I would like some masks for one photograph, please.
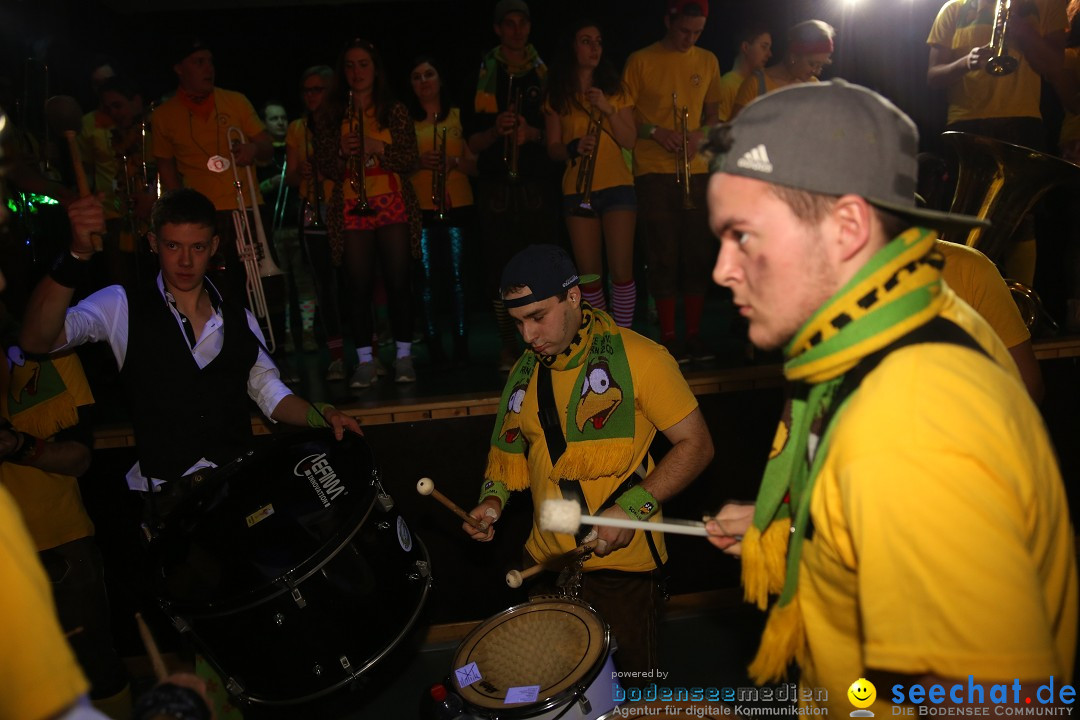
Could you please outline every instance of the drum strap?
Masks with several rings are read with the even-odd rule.
[[[544,433],[551,461],[554,467],[566,448],[566,442],[555,401],[549,367],[541,363],[537,363],[537,388],[538,418]],[[637,482],[644,479],[647,473],[647,456],[635,471],[614,490],[595,513],[591,512],[578,481],[560,477],[559,487],[564,498],[576,500],[584,514],[599,514],[614,505],[616,499]],[[645,533],[645,538],[657,569],[664,569],[651,531]],[[580,526],[574,540],[580,545],[589,530]],[[667,581],[661,581],[661,588],[665,585]]]

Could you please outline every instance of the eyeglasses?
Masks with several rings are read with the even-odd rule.
[[[310,86],[302,88],[302,94],[306,95],[313,94],[317,94],[321,93],[325,91],[325,86]]]

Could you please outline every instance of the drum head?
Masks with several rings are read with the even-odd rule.
[[[352,536],[375,502],[373,455],[362,438],[348,433],[339,443],[326,431],[287,435],[243,462],[242,468],[223,482],[213,503],[200,515],[191,531],[163,540],[159,595],[178,612],[218,614],[232,611],[286,590],[287,585],[299,583],[332,557]],[[208,486],[215,482],[212,473],[204,483]]]
[[[463,688],[454,677],[459,692],[467,704],[483,710],[501,710],[524,707],[540,712],[559,705],[579,687],[588,687],[608,656],[609,632],[605,624],[593,609],[583,602],[571,599],[540,598],[524,605],[516,606],[486,621],[469,634],[456,651],[453,666],[454,671],[475,662],[482,679]],[[537,703],[506,705],[507,689],[525,686],[540,686]]]

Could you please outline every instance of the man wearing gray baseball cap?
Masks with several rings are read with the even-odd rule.
[[[889,101],[867,88],[836,82],[789,87],[761,97],[712,135],[714,156],[708,194],[710,226],[722,244],[713,279],[731,290],[755,346],[783,350],[790,391],[755,504],[728,504],[707,524],[714,544],[741,559],[746,598],[765,610],[776,595],[750,675],[758,682],[774,681],[796,660],[803,688],[826,688],[802,703],[832,706],[832,713],[849,713],[848,702],[888,716],[888,704],[919,703],[940,684],[938,703],[1022,703],[1052,676],[1068,682],[1075,654],[1078,598],[1073,539],[1061,477],[1043,424],[1005,348],[990,327],[943,282],[933,228],[979,220],[914,207],[918,135],[913,122]],[[1016,680],[1023,691],[993,694]]]

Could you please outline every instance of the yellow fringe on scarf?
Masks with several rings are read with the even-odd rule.
[[[530,487],[528,463],[521,455],[513,455],[502,451],[492,445],[489,452],[484,476],[486,480],[500,481],[504,483],[509,490],[514,491],[526,490]]]
[[[798,594],[784,607],[774,606],[769,614],[757,655],[748,667],[749,676],[758,685],[776,681],[785,676],[789,664],[793,658],[802,654],[802,647],[805,642],[805,630],[799,605]]]
[[[741,541],[742,582],[746,601],[754,604],[763,611],[768,607],[768,597],[782,592],[785,579],[785,562],[787,546],[790,535],[791,522],[789,518],[776,519],[768,526],[763,534],[755,527],[751,526]]]
[[[629,471],[633,458],[633,439],[625,437],[593,440],[584,443],[570,443],[554,467],[549,477],[552,481],[558,483],[561,478],[598,479],[608,477],[621,477]]]

